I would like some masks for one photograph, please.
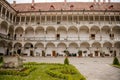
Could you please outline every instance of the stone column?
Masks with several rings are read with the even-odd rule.
[[[5,11],[5,19],[7,19],[7,8]]]
[[[41,24],[41,12],[40,12],[39,16],[40,15],[39,17],[40,19],[39,23]]]
[[[16,24],[16,19],[17,15],[15,17],[15,22]]]
[[[20,16],[20,24],[21,22],[21,14]]]
[[[101,19],[100,21],[100,14],[101,16],[100,12],[98,15],[99,19],[99,25],[100,23]]]
[[[79,24],[79,12],[77,15],[77,21]]]
[[[36,14],[35,12],[35,18],[34,22],[36,23],[37,12]]]
[[[109,22],[111,25],[111,19],[110,12],[108,16],[109,16]]]
[[[74,16],[72,11],[72,24],[74,21]]]
[[[31,23],[31,11],[30,14],[30,18],[29,23]]]
[[[25,15],[25,21],[24,21],[26,24],[26,12]]]
[[[8,17],[10,21],[10,15],[11,13],[9,11],[9,17]]]
[[[116,20],[115,15],[116,17],[115,11],[114,13],[114,17],[115,23],[116,25]]]
[[[3,6],[1,6],[1,15],[2,17],[3,7]]]
[[[91,22],[89,12],[88,14],[88,22]]]
[[[46,25],[47,23],[47,15],[45,15],[45,21],[44,21]]]
[[[14,15],[13,13],[12,16],[12,22],[13,24]]]

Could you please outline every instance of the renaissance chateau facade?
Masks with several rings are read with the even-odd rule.
[[[103,0],[103,2],[94,0],[93,2],[67,2],[66,0],[63,2],[51,2],[37,3],[33,0],[31,0],[31,3],[16,3],[16,1],[15,1],[11,4],[9,3],[5,0],[0,0],[0,53],[4,55],[14,55],[15,53],[19,53],[20,55],[27,56],[65,56],[67,51],[68,56],[79,56],[83,57],[88,56],[92,57],[111,56],[120,56],[120,3],[118,2],[110,2],[110,0],[106,1],[107,0]]]

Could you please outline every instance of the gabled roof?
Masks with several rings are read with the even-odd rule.
[[[83,9],[88,10],[92,10],[90,9],[97,10],[107,10],[105,9],[110,10],[120,10],[120,3],[119,2],[117,3],[111,3],[113,2],[109,3],[96,3],[96,4],[93,2],[66,2],[68,3],[62,2],[53,2],[49,3],[34,3],[34,6],[32,6],[32,3],[24,3],[16,4],[15,6],[12,4],[11,3],[12,6],[15,10],[20,12],[25,11],[40,11],[38,10],[45,11],[49,11],[52,4],[53,7],[54,5],[54,10],[62,10],[60,9],[65,10],[70,10],[71,8],[70,9],[71,4],[73,6],[72,9],[73,10],[85,10]]]

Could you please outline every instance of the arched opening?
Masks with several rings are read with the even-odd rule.
[[[47,26],[46,33],[46,39],[49,40],[55,40],[55,28],[51,26],[49,26],[48,28]]]
[[[102,40],[109,40],[111,35],[111,34],[109,26],[103,26],[101,30],[102,31],[101,35],[102,33]]]
[[[35,30],[35,35],[36,39],[44,40],[45,35],[44,32],[45,31],[43,27],[37,27]]]
[[[68,50],[70,54],[69,56],[77,56],[78,48],[78,44],[76,43],[70,43],[68,49]]]
[[[82,52],[81,55],[82,56],[89,56],[87,55],[91,53],[90,52],[89,47],[90,49],[90,44],[87,42],[82,42],[80,45],[80,51]]]
[[[26,43],[24,46],[24,55],[30,56],[34,56],[33,48],[34,48],[33,44],[31,43]]]
[[[15,33],[16,37],[22,37],[23,35],[24,30],[23,29],[22,27],[18,27],[15,29]]]
[[[120,41],[116,42],[114,44],[114,56],[120,56]]]
[[[17,54],[21,55],[22,53],[22,44],[18,42],[14,44],[14,50],[15,50]]]
[[[57,28],[57,30],[56,39],[59,40],[59,39],[62,40],[66,40],[67,35],[67,31],[65,27],[63,26],[61,26]]]
[[[94,42],[92,45],[91,51],[94,57],[95,56],[100,56],[101,44],[98,42]]]
[[[42,52],[44,49],[44,44],[42,43],[36,43],[35,46],[35,54],[36,52],[35,56],[44,56],[42,53]]]
[[[64,56],[65,55],[64,50],[66,50],[67,46],[65,43],[59,43],[57,46],[57,52],[59,56]]]
[[[28,27],[27,29],[26,27],[25,33],[25,37],[33,37],[34,35],[34,29],[32,27]]]
[[[100,28],[97,26],[92,26],[90,30],[90,38],[93,40],[100,40]]]
[[[89,28],[86,26],[81,26],[79,29],[79,39],[82,40],[89,40]]]
[[[13,37],[14,30],[14,26],[12,24],[9,28],[8,37],[12,39]]]
[[[117,40],[119,40],[120,36],[120,26],[114,26],[112,30],[114,35],[114,39]]]
[[[49,56],[56,56],[56,51],[55,44],[53,43],[47,43],[46,46],[46,55]]]
[[[103,45],[102,51],[103,55],[108,56],[112,55],[113,53],[112,43],[108,42],[105,42]]]
[[[8,23],[6,21],[2,21],[0,27],[1,25],[0,29],[0,33],[5,34],[7,35]]]
[[[68,40],[78,40],[78,29],[74,26],[72,26],[68,28]]]
[[[0,55],[5,55],[9,53],[10,52],[6,50],[7,46],[7,42],[3,40],[1,40],[0,43]]]

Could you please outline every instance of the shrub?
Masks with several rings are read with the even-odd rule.
[[[3,61],[3,57],[0,57],[0,63],[4,62]]]
[[[24,69],[20,71],[18,70],[11,70],[13,69],[7,70],[8,69],[4,70],[6,69],[0,70],[0,75],[15,75],[26,76],[30,74],[30,72],[31,72],[37,68],[32,67],[30,68],[24,68]]]
[[[119,65],[119,61],[117,57],[114,57],[113,64],[114,65]]]
[[[66,57],[64,61],[64,64],[69,65],[69,61],[67,57]]]

